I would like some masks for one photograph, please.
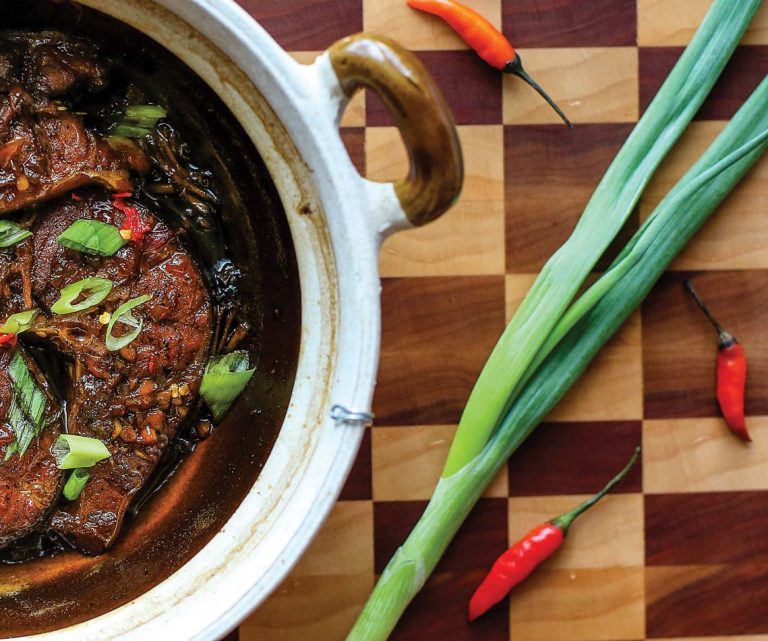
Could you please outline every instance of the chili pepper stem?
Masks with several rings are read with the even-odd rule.
[[[616,485],[620,483],[634,466],[639,458],[641,447],[638,445],[626,466],[599,492],[572,510],[551,520],[550,524],[562,530],[565,535],[574,520],[598,502],[607,494],[614,489]]]
[[[722,349],[732,345],[737,342],[736,338],[729,332],[725,330],[722,326],[714,317],[708,308],[693,287],[689,279],[684,280],[684,286],[691,295],[695,302],[712,324],[718,333],[719,339],[719,348]]]
[[[562,119],[568,128],[572,128],[572,123],[561,109],[549,95],[524,69],[519,54],[516,54],[514,58],[505,65],[502,72],[514,75],[522,79],[542,96],[546,102],[551,106]]]

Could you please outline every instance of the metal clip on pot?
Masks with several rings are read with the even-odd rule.
[[[337,424],[347,424],[356,425],[362,427],[367,427],[372,425],[375,416],[372,412],[349,409],[339,404],[337,404],[331,407],[330,416]]]
[[[410,158],[410,168],[407,176],[394,184],[394,190],[403,214],[400,226],[421,226],[438,218],[455,202],[460,193],[463,180],[463,162],[454,120],[441,92],[416,56],[390,39],[365,33],[338,40],[328,51],[331,64],[348,99],[363,87],[373,90],[387,107],[399,129]]]

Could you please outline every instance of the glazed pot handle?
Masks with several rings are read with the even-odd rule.
[[[400,131],[410,159],[410,168],[407,177],[393,184],[394,190],[403,213],[411,225],[419,226],[431,222],[443,214],[459,197],[463,180],[463,163],[455,123],[441,92],[417,57],[390,39],[365,33],[361,33],[338,41],[328,49],[329,59],[347,101],[355,92],[364,87],[373,90],[387,107]]]

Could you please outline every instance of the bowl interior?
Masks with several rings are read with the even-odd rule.
[[[182,566],[220,530],[255,483],[285,418],[297,368],[301,327],[300,292],[296,258],[285,213],[266,166],[239,123],[213,91],[176,57],[136,30],[98,12],[67,0],[4,0],[4,29],[54,29],[96,40],[106,55],[118,62],[116,82],[124,82],[135,76],[157,101],[169,107],[170,118],[189,143],[195,163],[213,170],[221,189],[220,213],[225,245],[242,275],[240,289],[244,312],[252,326],[250,349],[257,357],[258,372],[252,385],[212,436],[184,458],[162,487],[144,501],[136,517],[129,520],[117,545],[104,556],[89,558],[69,551],[19,564],[0,564],[0,635],[11,637],[54,630],[95,617],[138,597]],[[193,238],[189,241],[202,263],[214,261],[216,253]]]

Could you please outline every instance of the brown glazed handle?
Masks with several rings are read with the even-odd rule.
[[[443,214],[459,197],[463,180],[463,163],[455,123],[441,92],[419,60],[411,53],[390,39],[364,33],[338,40],[328,51],[332,66],[346,95],[350,97],[362,87],[371,88],[387,107],[400,131],[410,158],[409,176],[394,185],[397,197],[409,221],[416,227],[431,222]]]

